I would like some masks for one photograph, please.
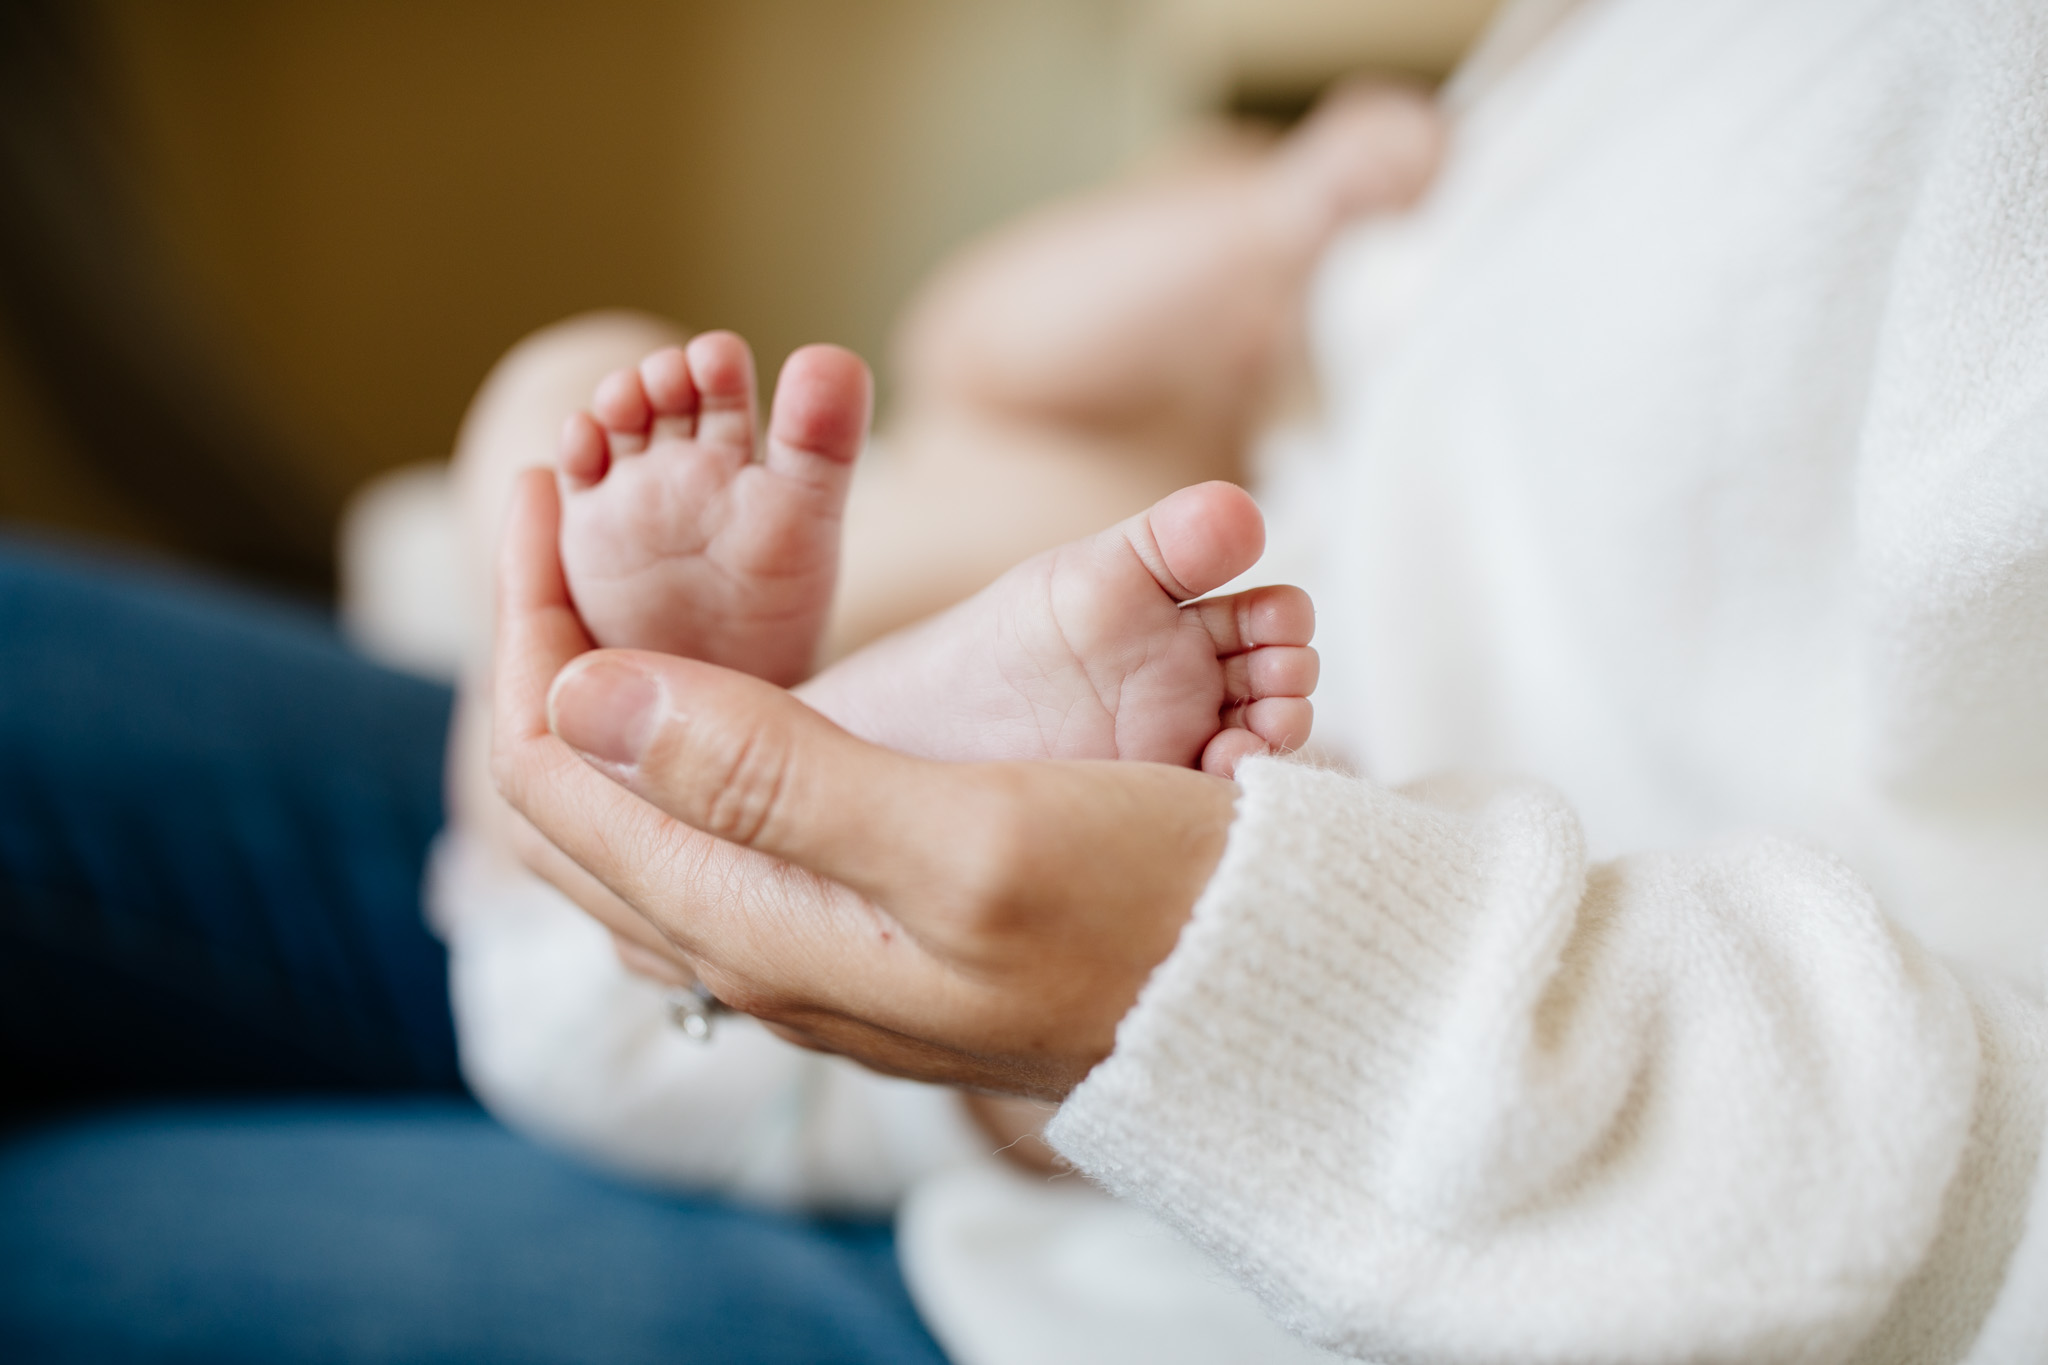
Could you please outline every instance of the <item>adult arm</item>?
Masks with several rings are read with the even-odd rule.
[[[2019,1245],[2035,1193],[2048,1064],[2041,1002],[1993,981],[1966,982],[1892,927],[1848,869],[1817,850],[1767,837],[1591,864],[1572,811],[1542,788],[1485,784],[1395,792],[1324,772],[1261,760],[1240,771],[1243,794],[1225,858],[1174,952],[1121,1028],[1115,1053],[1074,1092],[1048,1133],[1055,1145],[1103,1183],[1162,1212],[1263,1293],[1281,1317],[1318,1341],[1361,1356],[1432,1360],[1957,1360],[1984,1329],[1981,1359],[2037,1359],[2047,1340],[2048,1244]]]
[[[1885,302],[1854,446],[1851,685],[1840,700],[1854,727],[1840,823],[1858,832],[1853,854],[1896,898],[1888,906],[1850,866],[1807,844],[1758,835],[1593,861],[1573,810],[1544,789],[1495,784],[1394,791],[1307,770],[1251,763],[1226,856],[1177,947],[1120,1030],[1116,1052],[1068,1099],[1049,1136],[1097,1179],[1166,1213],[1311,1336],[1357,1353],[1419,1360],[2048,1361],[2048,1181],[2040,1168],[2048,1091],[2048,1019],[2038,985],[2048,914],[2039,850],[2048,846],[2048,312],[2039,305],[2048,243],[2048,133],[2039,96],[2048,29],[2039,6],[2002,5],[1943,15],[1961,50],[1902,239],[1886,259]],[[1951,967],[1897,926],[1903,917],[1997,952],[2018,986]]]
[[[2039,6],[1900,7],[1926,20],[1912,57],[1961,49],[1947,90],[1919,67],[1908,85],[1929,168],[1902,237],[1873,268],[1890,272],[1864,410],[1835,433],[1856,470],[1852,580],[1855,679],[1839,700],[1857,727],[1852,822],[1879,833],[1852,852],[1896,897],[1886,905],[1850,867],[1805,844],[1758,836],[1592,861],[1574,811],[1543,789],[1498,785],[1392,791],[1308,770],[1249,764],[1228,852],[1176,949],[1120,1030],[1116,1051],[1068,1100],[1050,1136],[1089,1172],[1173,1219],[1311,1336],[1359,1354],[1406,1360],[2048,1361],[2048,1185],[2040,1169],[2048,1055],[2040,991],[1969,975],[1922,949],[1888,914],[1997,934],[2013,977],[2032,977],[2048,923],[2038,850],[2048,845],[2048,670],[2048,311],[2040,306],[2048,224],[2041,73],[2048,35]]]

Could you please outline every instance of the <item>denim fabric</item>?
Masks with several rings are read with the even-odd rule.
[[[441,754],[452,699],[447,689],[381,669],[351,654],[319,615],[158,570],[110,571],[0,543],[0,1066],[10,1109],[118,1095],[350,1090],[460,1090],[443,950],[421,922],[419,888],[426,846],[441,822]]]
[[[760,1365],[944,1365],[906,1297],[886,1227],[827,1224],[736,1209],[712,1200],[664,1198],[610,1184],[515,1137],[461,1100],[379,1101],[356,1098],[124,1112],[27,1130],[0,1149],[0,1360],[104,1365],[167,1361],[270,1365],[280,1361],[633,1365],[690,1362]]]
[[[440,772],[450,693],[354,657],[319,614],[153,567],[114,569],[0,540],[0,1117],[0,1361],[37,1362],[705,1362],[944,1365],[905,1294],[886,1227],[829,1224],[636,1190],[579,1169],[496,1126],[461,1091],[442,949],[421,923],[419,884],[427,845],[441,820]]]

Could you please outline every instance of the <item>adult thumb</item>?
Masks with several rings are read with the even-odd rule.
[[[937,870],[947,813],[959,811],[949,766],[908,757],[857,739],[776,686],[712,664],[639,651],[599,650],[579,656],[553,681],[548,700],[549,723],[556,735],[608,776],[683,823],[712,836],[797,864],[886,903],[894,889]]]

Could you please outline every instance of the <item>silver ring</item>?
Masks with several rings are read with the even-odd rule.
[[[700,981],[689,988],[669,988],[663,992],[663,1004],[670,1022],[694,1041],[705,1044],[712,1041],[716,1016],[732,1012]]]

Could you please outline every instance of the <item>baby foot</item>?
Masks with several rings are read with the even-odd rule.
[[[789,686],[810,674],[837,574],[841,512],[853,463],[865,438],[871,402],[871,381],[863,361],[836,346],[810,346],[793,353],[781,372],[761,459],[757,460],[753,361],[745,342],[730,332],[711,332],[650,356],[634,369],[616,371],[600,385],[589,413],[579,413],[565,426],[558,472],[563,492],[561,554],[571,597],[598,644],[687,655]]]
[[[970,600],[844,659],[799,690],[807,702],[856,734],[903,751],[944,759],[1130,759],[1196,766],[1228,777],[1247,755],[1296,749],[1308,738],[1317,670],[1311,603],[1298,587],[1270,587],[1195,601],[1249,568],[1263,551],[1263,520],[1248,494],[1219,481],[1180,490],[1117,527],[1026,561]]]

